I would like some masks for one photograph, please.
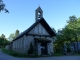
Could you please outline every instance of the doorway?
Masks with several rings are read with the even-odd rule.
[[[41,55],[47,55],[47,43],[45,42],[41,42]]]

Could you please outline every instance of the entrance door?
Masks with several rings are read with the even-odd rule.
[[[42,55],[46,55],[47,53],[47,43],[43,42],[41,44],[41,53]]]

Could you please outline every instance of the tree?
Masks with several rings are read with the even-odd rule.
[[[75,41],[76,43],[77,41],[77,48],[76,46],[77,50],[78,53],[78,38],[80,35],[80,18],[76,19],[78,18],[75,16],[70,16],[70,18],[68,24],[68,28],[73,30],[74,31],[73,34]]]
[[[3,39],[3,48],[5,44],[5,35],[3,33],[1,36]]]
[[[31,41],[30,46],[28,52],[28,54],[33,54],[34,53],[34,49]]]
[[[11,41],[15,39],[19,34],[19,30],[16,30],[15,33],[10,34],[9,38],[8,36],[9,41]]]
[[[58,30],[57,34],[56,39],[54,42],[54,46],[55,52],[61,53],[63,51],[64,45],[64,38],[63,31],[62,30]]]
[[[10,40],[9,42],[3,33],[0,37],[0,47],[4,47],[8,44],[10,43]]]
[[[68,24],[63,28],[61,29],[63,30],[58,30],[55,42],[54,43],[56,44],[54,44],[58,49],[60,52],[60,47],[64,47],[61,45],[66,44],[68,45],[66,46],[70,46],[70,44],[74,46],[75,52],[78,52],[79,51],[78,48],[78,43],[80,40],[80,18],[78,18],[74,15],[72,16],[70,16],[68,22],[67,21]],[[77,46],[75,46],[75,41],[77,44]],[[77,51],[76,50],[77,48]]]
[[[8,41],[11,41],[15,39],[15,36],[13,32],[12,35],[11,33],[8,39],[10,40]]]
[[[15,33],[15,39],[19,34],[19,30],[16,30]]]
[[[77,22],[76,18],[77,20],[76,16],[70,16],[69,18],[68,25],[67,25],[63,28],[61,29],[63,30],[58,30],[56,38],[58,39],[56,41],[57,45],[56,45],[59,49],[61,45],[62,49],[64,44],[70,45],[71,42],[72,44],[75,40],[74,39],[75,31],[72,29],[74,29],[76,25],[76,20]]]
[[[74,43],[73,44],[75,50],[77,48],[77,53],[78,51],[78,39],[80,35],[80,19],[79,19],[74,15],[69,17],[68,25],[66,25],[65,29],[64,27],[65,31],[64,30],[65,34],[64,34],[68,41],[70,41],[70,44]],[[76,48],[75,45],[75,41],[77,43],[77,47]],[[66,36],[66,34],[67,34],[67,35]],[[76,53],[76,50],[75,51]]]
[[[56,31],[53,27],[52,29],[56,34]]]
[[[0,36],[3,38],[5,38],[5,35],[3,34]]]
[[[0,0],[0,11],[5,11],[5,13],[9,13],[9,12],[5,7],[5,5],[2,0]]]

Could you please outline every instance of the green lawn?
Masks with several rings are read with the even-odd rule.
[[[63,54],[61,53],[54,53],[51,55],[56,56],[63,56]]]
[[[26,54],[21,54],[17,52],[5,49],[6,48],[1,48],[1,50],[2,52],[15,57],[28,57],[28,55]]]
[[[6,48],[0,48],[2,52],[15,57],[35,57],[34,55],[30,56],[26,54],[21,54],[17,52],[5,49]],[[60,53],[53,53],[52,56],[64,56],[64,54]],[[80,56],[80,54],[73,54],[71,55],[76,55]],[[41,57],[43,56],[35,56],[37,57]],[[49,54],[48,56],[50,56]]]
[[[1,50],[2,52],[15,57],[20,57],[24,58],[28,57],[26,58],[30,57],[32,58],[43,57],[41,56],[36,55],[38,54],[34,55],[34,54],[29,55],[25,54],[21,54],[17,52],[5,49],[6,48],[1,48]]]

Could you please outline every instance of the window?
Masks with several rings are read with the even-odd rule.
[[[41,17],[41,13],[39,11],[38,13],[38,19],[42,18]]]
[[[34,29],[34,33],[38,33],[38,24]]]
[[[41,25],[39,25],[39,33],[41,33],[41,29],[42,31]]]
[[[45,34],[45,29],[43,27],[43,34]]]

